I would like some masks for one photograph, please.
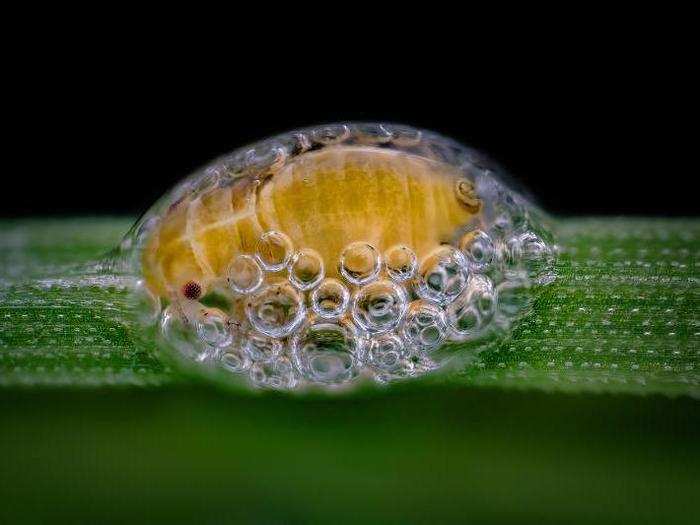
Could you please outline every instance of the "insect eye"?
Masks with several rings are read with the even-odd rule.
[[[194,363],[202,370],[215,370],[257,388],[292,389],[314,385],[329,388],[371,377],[383,382],[420,376],[480,351],[491,336],[503,337],[526,312],[540,288],[554,279],[555,248],[545,215],[504,183],[500,170],[474,151],[438,134],[403,126],[382,124],[335,124],[294,131],[242,148],[198,171],[167,193],[135,226],[122,244],[158,312],[142,318],[159,324],[160,343],[183,363]]]

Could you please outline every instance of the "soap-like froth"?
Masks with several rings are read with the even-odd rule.
[[[461,353],[481,351],[480,341],[504,335],[526,311],[540,288],[554,278],[555,248],[541,212],[505,184],[496,169],[475,152],[438,135],[402,126],[374,124],[337,124],[292,132],[240,150],[193,175],[166,195],[135,227],[122,244],[125,257],[143,277],[145,292],[167,307],[158,315],[162,344],[182,360],[208,370],[222,370],[232,378],[247,377],[251,386],[280,389],[320,386],[333,389],[367,376],[383,382],[426,374],[458,358]]]

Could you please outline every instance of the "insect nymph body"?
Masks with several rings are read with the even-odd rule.
[[[466,341],[478,338],[498,324],[498,289],[517,282],[527,287],[548,272],[552,249],[535,231],[527,203],[507,189],[473,152],[439,136],[407,128],[378,125],[334,125],[291,133],[243,150],[206,168],[175,189],[142,222],[138,236],[142,274],[150,292],[169,304],[163,316],[166,340],[174,320],[191,325],[199,336],[197,358],[236,371],[245,371],[254,383],[274,387],[292,387],[300,382],[332,385],[346,382],[365,371],[381,380],[417,375],[436,367],[434,352],[447,341]]]

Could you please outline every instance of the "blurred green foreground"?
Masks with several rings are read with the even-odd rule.
[[[511,338],[488,352],[479,363],[442,378],[329,397],[231,392],[185,377],[163,364],[123,318],[127,294],[118,284],[106,291],[78,275],[57,281],[66,264],[92,259],[116,244],[131,222],[123,219],[0,222],[0,523],[63,522],[105,523],[144,522],[368,523],[465,522],[492,523],[700,523],[695,497],[700,491],[700,329],[698,277],[700,273],[700,220],[634,220],[572,219],[561,221],[558,237],[564,249],[558,265],[558,280],[548,288]]]

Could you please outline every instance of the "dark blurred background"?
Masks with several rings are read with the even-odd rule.
[[[38,60],[18,62],[10,86],[14,93],[5,100],[6,123],[11,131],[4,181],[6,192],[0,216],[115,214],[139,214],[174,183],[214,157],[256,140],[297,127],[346,120],[398,122],[435,130],[486,152],[501,163],[536,195],[543,207],[557,214],[696,215],[694,106],[688,59],[650,42],[633,47],[587,42],[560,49],[554,41],[540,52],[477,64],[465,51],[451,57],[427,56],[421,58],[389,53],[370,63],[360,52],[353,58],[329,60],[316,55],[260,58],[244,48],[227,59],[205,60],[202,56],[149,54],[136,48],[109,46],[94,53],[87,41],[74,48],[60,41],[58,50],[49,49]]]

